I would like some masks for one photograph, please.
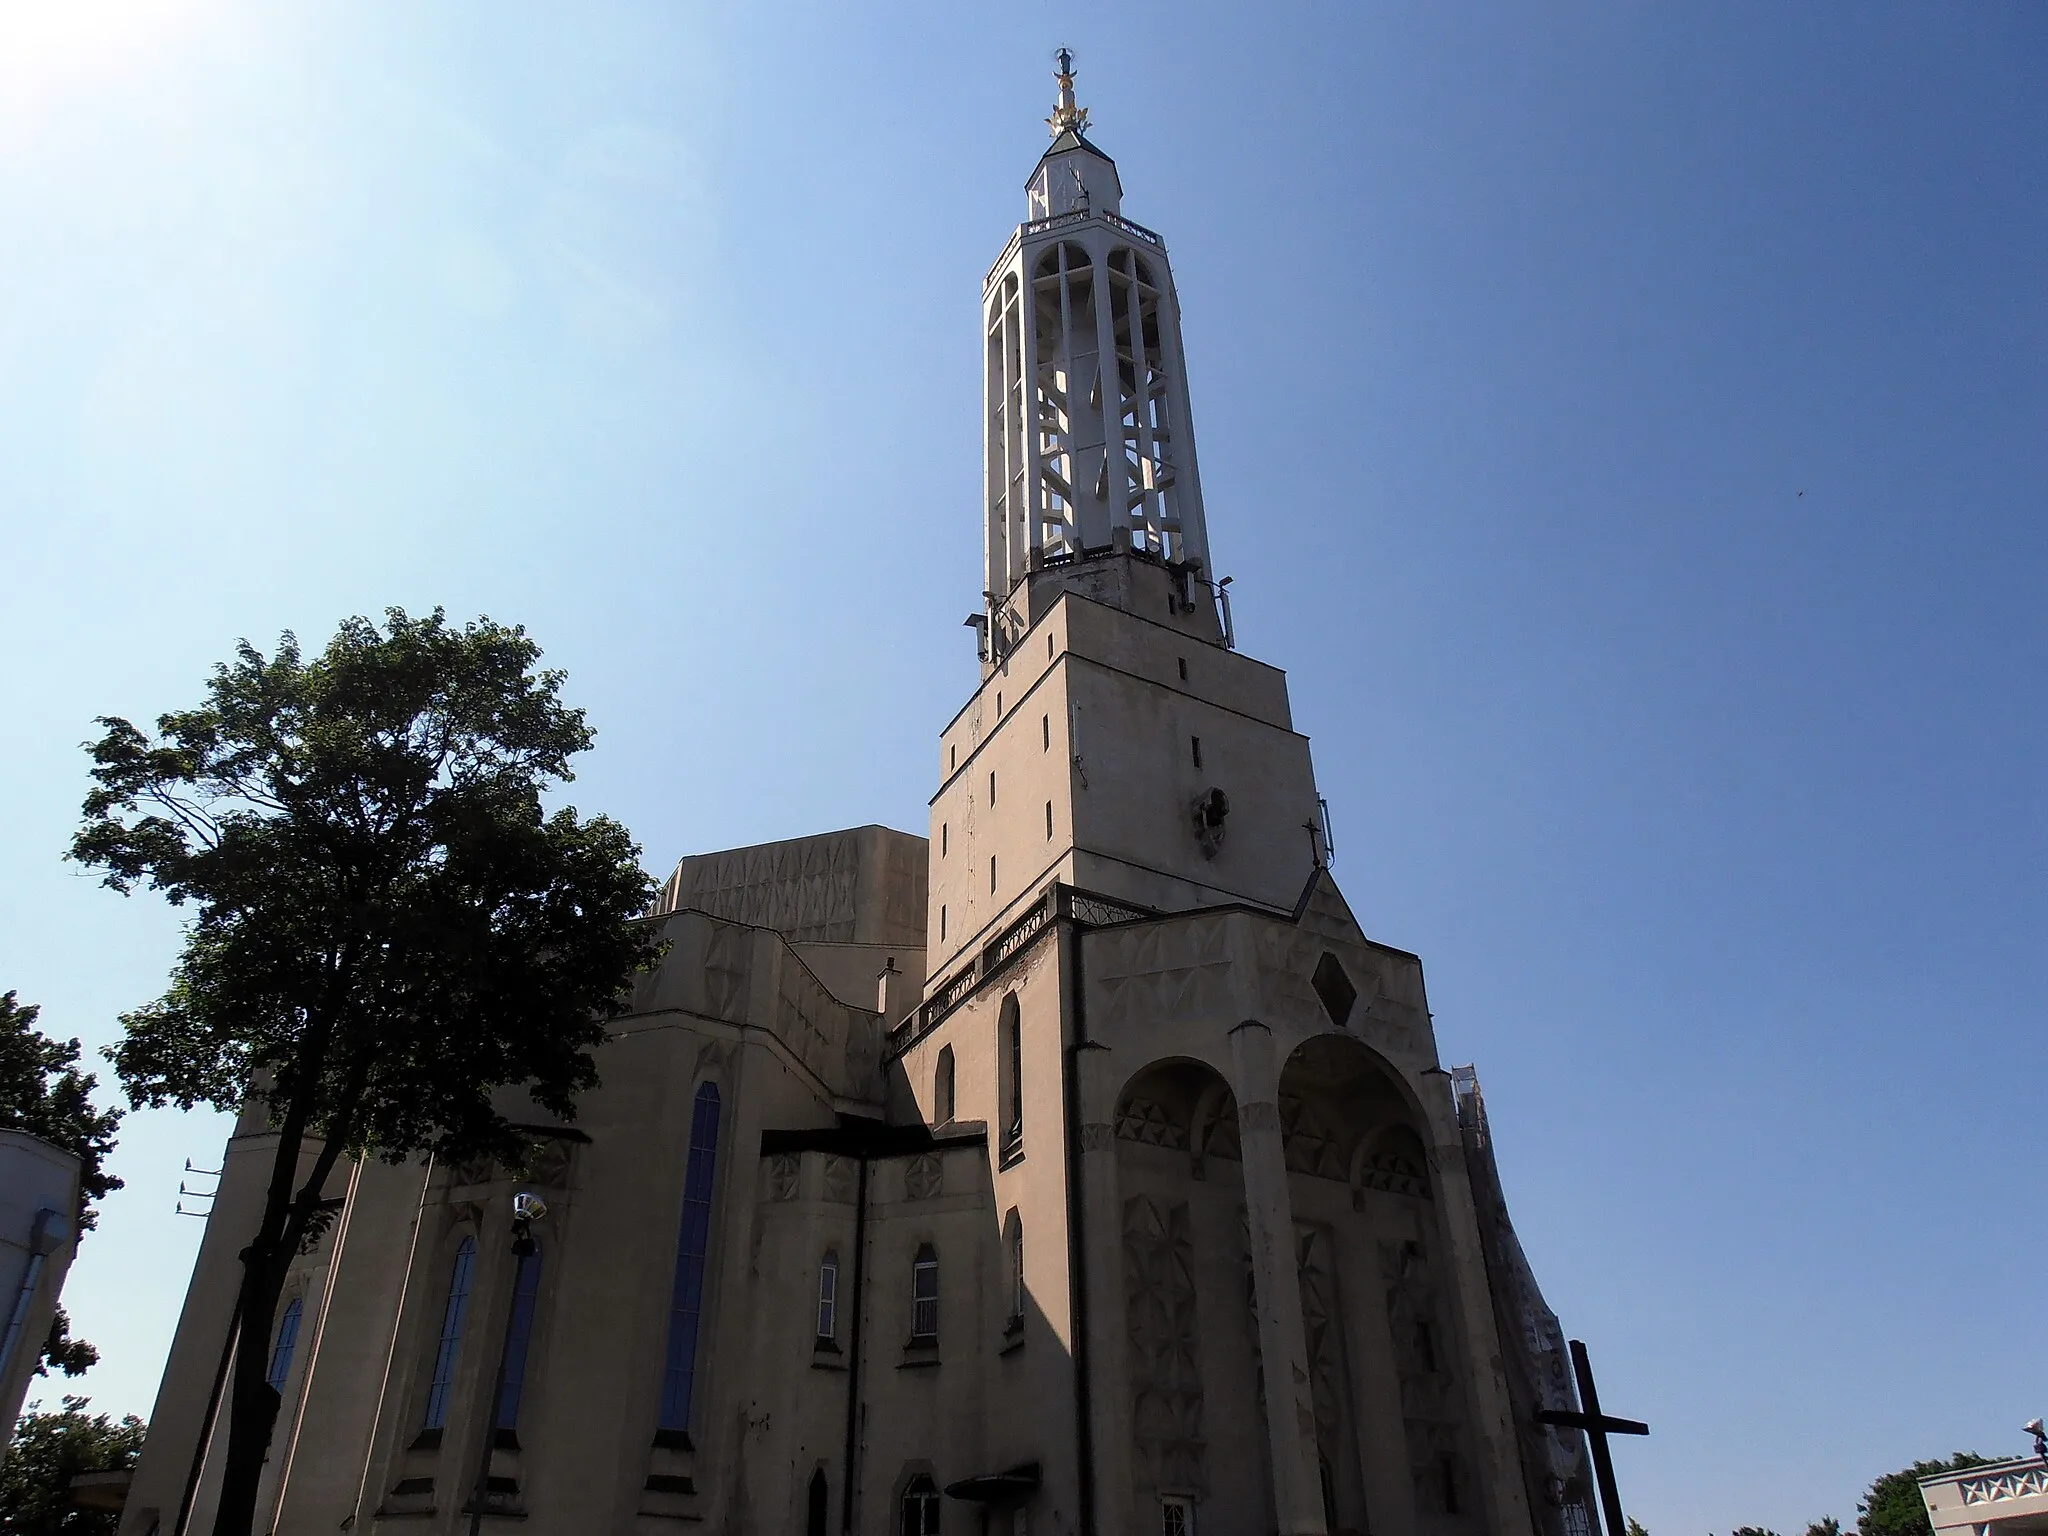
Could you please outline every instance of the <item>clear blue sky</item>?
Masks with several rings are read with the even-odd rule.
[[[683,853],[871,821],[922,831],[937,732],[971,687],[979,567],[977,297],[1043,142],[1050,48],[1068,42],[1133,216],[1167,235],[1180,284],[1213,543],[1248,651],[1285,667],[1336,819],[1339,877],[1369,931],[1425,956],[1444,1057],[1480,1065],[1520,1232],[1568,1332],[1590,1341],[1612,1407],[1656,1428],[1620,1452],[1625,1497],[1657,1536],[1844,1517],[1868,1479],[1920,1455],[2023,1450],[2017,1424],[2048,1406],[2044,1135],[2044,586],[2048,563],[2048,6],[1727,4],[772,7],[8,4],[0,19],[0,485],[7,600],[0,612],[0,979],[95,1046],[163,983],[176,923],[64,867],[93,716],[182,706],[238,636],[324,638],[342,616],[395,604],[526,622],[600,730],[573,798],[624,818],[658,870]],[[129,1120],[112,1198],[67,1293],[106,1362],[85,1380],[101,1407],[147,1412],[199,1225],[171,1214],[183,1157],[212,1166],[223,1125],[161,1112]]]

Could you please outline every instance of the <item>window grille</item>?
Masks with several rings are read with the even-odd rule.
[[[715,1187],[717,1147],[721,1106],[717,1086],[706,1081],[695,1097],[677,1249],[659,1428],[687,1432],[690,1421],[695,1372],[695,1360],[701,1317],[712,1199]]]
[[[939,1324],[939,1267],[935,1250],[928,1244],[917,1250],[913,1266],[913,1306],[911,1336],[914,1342],[927,1344],[936,1342]]]
[[[828,1251],[820,1266],[816,1321],[816,1337],[821,1343],[836,1339],[836,1297],[838,1273],[838,1260],[834,1251]]]
[[[302,1317],[302,1299],[295,1298],[289,1303],[280,1320],[266,1378],[271,1388],[281,1393],[291,1368]]]
[[[1180,1497],[1169,1496],[1161,1498],[1161,1536],[1195,1536],[1195,1508],[1192,1500]]]
[[[430,1385],[424,1427],[435,1430],[445,1427],[451,1389],[462,1340],[467,1304],[473,1279],[476,1245],[474,1237],[465,1237],[459,1246],[453,1263],[436,1361]]]
[[[920,1474],[912,1479],[906,1487],[902,1498],[900,1528],[901,1536],[938,1536],[940,1529],[939,1519],[940,1499],[936,1486],[930,1477]]]

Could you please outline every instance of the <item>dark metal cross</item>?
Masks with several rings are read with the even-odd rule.
[[[1586,1348],[1582,1341],[1570,1340],[1569,1344],[1582,1412],[1544,1409],[1535,1414],[1538,1421],[1552,1426],[1583,1429],[1588,1437],[1608,1536],[1627,1536],[1608,1443],[1609,1434],[1648,1435],[1647,1423],[1602,1415]]]

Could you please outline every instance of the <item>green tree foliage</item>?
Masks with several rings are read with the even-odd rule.
[[[1748,1526],[1741,1526],[1734,1529],[1730,1536],[1778,1536],[1778,1533],[1763,1528]]]
[[[643,915],[653,891],[627,830],[607,817],[543,811],[542,796],[592,740],[582,713],[561,703],[562,673],[535,669],[540,652],[522,630],[483,619],[459,628],[391,609],[384,625],[350,619],[321,654],[307,658],[289,633],[268,658],[244,640],[233,662],[216,668],[198,707],[158,717],[154,734],[106,717],[73,855],[122,893],[142,884],[195,911],[166,994],[129,1014],[113,1059],[133,1104],[264,1108],[279,1139],[260,1220],[242,1256],[237,1348],[216,1536],[249,1536],[257,1482],[280,1400],[263,1378],[280,1292],[292,1255],[316,1237],[329,1179],[341,1157],[519,1158],[524,1144],[499,1106],[512,1088],[564,1120],[597,1077],[591,1050],[624,1007],[630,977],[659,952]]]
[[[35,1029],[39,1007],[19,1004],[15,991],[0,993],[0,1128],[27,1132],[77,1155],[81,1164],[81,1209],[78,1215],[80,1230],[90,1230],[96,1219],[90,1204],[122,1186],[122,1181],[104,1170],[122,1114],[118,1110],[98,1111],[91,1100],[97,1077],[77,1070],[81,1042],[52,1040]]]
[[[1626,1536],[1650,1536],[1647,1530],[1635,1517],[1627,1517],[1625,1531]]]
[[[47,1376],[49,1367],[56,1366],[68,1377],[77,1377],[99,1361],[98,1351],[85,1340],[71,1338],[69,1331],[69,1316],[61,1305],[55,1308],[51,1324],[42,1352],[42,1359],[34,1374]]]
[[[144,1424],[131,1414],[116,1424],[105,1415],[87,1415],[88,1398],[65,1396],[61,1413],[47,1413],[33,1407],[16,1422],[8,1455],[0,1465],[0,1536],[113,1536],[118,1518],[116,1512],[72,1509],[68,1484],[79,1473],[123,1470],[134,1466],[144,1438]]]
[[[1841,1536],[1841,1527],[1839,1522],[1834,1516],[1825,1516],[1818,1520],[1810,1523],[1803,1536]]]
[[[1916,1461],[1911,1467],[1876,1478],[1858,1505],[1857,1536],[1932,1536],[1932,1530],[1918,1486],[1919,1476],[1988,1464],[1989,1457],[1958,1451],[1947,1461],[1936,1460]]]

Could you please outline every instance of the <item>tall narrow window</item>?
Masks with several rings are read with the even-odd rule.
[[[1180,680],[1186,681],[1189,675],[1187,661],[1183,656],[1182,658],[1177,658],[1179,676]]]
[[[530,1252],[519,1256],[505,1345],[502,1385],[498,1397],[494,1429],[507,1431],[517,1430],[541,1271],[541,1251],[536,1242]]]
[[[461,1345],[467,1304],[473,1280],[476,1246],[474,1237],[465,1237],[459,1246],[453,1263],[434,1370],[430,1385],[424,1427],[432,1430],[445,1427],[450,1395]]]
[[[1014,1324],[1021,1324],[1025,1309],[1024,1250],[1021,1218],[1014,1209],[1010,1214],[1006,1239],[1010,1301],[1009,1320]]]
[[[943,858],[949,852],[949,824],[942,823],[941,852]]]
[[[714,1190],[721,1104],[717,1086],[706,1081],[695,1097],[677,1250],[659,1427],[687,1433],[690,1422],[712,1200]]]
[[[939,1264],[934,1248],[927,1243],[918,1249],[913,1262],[912,1283],[912,1342],[928,1345],[937,1343],[939,1321]]]
[[[997,863],[996,856],[992,855],[990,859],[990,891],[993,895],[997,888]]]
[[[827,1536],[829,1516],[829,1496],[827,1480],[823,1468],[815,1470],[809,1484],[807,1498],[806,1536]]]
[[[1199,736],[1191,736],[1191,743],[1193,766],[1199,770],[1203,765],[1201,742]]]
[[[999,1073],[1001,1154],[1005,1159],[1015,1156],[1021,1149],[1023,1126],[1022,1086],[1021,1013],[1014,994],[1006,995],[999,1013],[997,1039]]]
[[[995,714],[999,719],[1001,715],[1003,706],[1003,694],[999,691],[996,696],[995,703]]]
[[[1048,840],[1052,839],[1054,833],[1053,822],[1053,801],[1047,800],[1045,807],[1045,832]]]
[[[956,1094],[956,1070],[954,1053],[951,1046],[942,1046],[938,1055],[934,1083],[934,1123],[944,1124],[954,1119],[957,1113]]]
[[[267,1382],[273,1390],[281,1392],[291,1368],[302,1317],[302,1300],[295,1297],[287,1306],[280,1321],[266,1377]]]
[[[901,1504],[900,1536],[940,1536],[939,1514],[940,1505],[938,1488],[930,1477],[920,1474],[906,1485]]]
[[[1049,751],[1050,742],[1049,719],[1049,714],[1042,715],[1042,751]]]
[[[942,903],[940,914],[939,934],[942,941],[945,939],[947,927],[947,907]]]
[[[816,1319],[816,1339],[821,1345],[836,1340],[836,1314],[838,1267],[836,1251],[828,1249],[820,1265]]]
[[[997,773],[992,770],[989,776],[989,803],[992,809],[997,803]]]

